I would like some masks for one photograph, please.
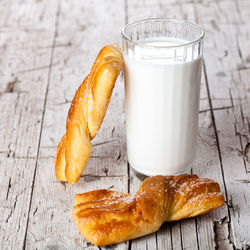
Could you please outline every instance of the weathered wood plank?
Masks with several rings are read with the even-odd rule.
[[[5,216],[1,217],[0,232],[0,247],[3,249],[22,249],[25,239],[31,194],[36,164],[42,122],[47,88],[51,54],[51,48],[42,50],[39,46],[46,45],[51,45],[53,41],[57,5],[57,1],[50,2],[44,1],[36,2],[32,1],[18,2],[1,1],[2,6],[1,10],[0,25],[1,29],[0,42],[1,59],[0,60],[0,110],[1,114],[0,127],[0,156],[1,166],[0,171],[1,189],[1,212]]]
[[[81,236],[77,230],[72,219],[72,211],[74,194],[102,188],[106,188],[128,192],[127,166],[125,144],[123,94],[123,86],[120,77],[116,84],[107,113],[100,130],[93,142],[94,146],[91,158],[82,177],[77,184],[71,185],[67,183],[63,184],[57,180],[54,174],[54,159],[56,148],[61,137],[65,132],[65,123],[70,103],[76,90],[90,70],[91,66],[101,47],[106,44],[120,41],[120,30],[124,23],[124,9],[123,2],[107,0],[101,2],[97,0],[93,2],[83,1],[65,1],[61,2],[53,61],[58,63],[52,68],[51,77],[51,83],[49,88],[43,127],[40,152],[29,221],[26,245],[27,249],[42,249],[47,248],[70,249],[97,249]],[[128,249],[128,242],[114,246],[113,249]]]
[[[200,113],[199,122],[198,151],[195,165],[193,169],[193,172],[198,174],[199,176],[213,179],[219,182],[221,188],[223,193],[225,193],[222,173],[221,171],[219,154],[216,142],[215,131],[210,111]],[[225,223],[229,221],[229,217],[226,205],[218,210],[213,211],[206,215],[200,216],[195,219],[197,225],[196,227],[199,246],[200,249],[214,249],[222,246],[226,249],[231,249],[229,242],[227,238],[229,235],[228,228],[225,227],[217,229],[216,225],[220,225],[223,221]],[[222,230],[224,235],[227,237],[220,237]]]
[[[225,238],[236,248],[245,249],[250,246],[249,225],[244,222],[250,221],[249,215],[249,189],[248,185],[249,181],[248,164],[244,155],[245,148],[249,140],[249,126],[248,122],[249,112],[249,81],[244,77],[250,72],[244,72],[247,68],[247,57],[249,52],[246,48],[249,43],[249,17],[248,8],[246,8],[246,1],[224,1],[208,3],[206,4],[197,2],[197,11],[199,19],[206,29],[208,34],[210,43],[205,45],[206,49],[205,60],[207,79],[213,109],[214,123],[216,127],[216,138],[220,155],[220,162],[223,172],[226,189],[226,193],[228,201],[229,217],[221,222],[220,226],[225,228],[229,227],[229,235]],[[241,51],[241,45],[245,48]],[[232,14],[231,10],[235,10]]]
[[[27,159],[16,159],[10,158],[0,159],[1,168],[5,168],[5,171],[1,173],[0,177],[1,185],[1,208],[0,243],[1,243],[0,248],[3,249],[22,249],[24,242],[25,233],[28,215],[29,202],[28,204],[31,193],[31,183],[28,183],[27,178],[32,180],[34,168],[36,161],[35,159],[29,159],[27,155]]]
[[[228,201],[231,218],[231,222],[232,238],[235,243],[236,248],[241,248],[246,249],[249,244],[250,227],[248,223],[245,223],[250,221],[249,208],[250,193],[249,192],[249,177],[246,172],[243,159],[235,148],[238,149],[241,147],[239,138],[237,135],[233,136],[235,131],[234,123],[231,122],[234,117],[233,110],[219,110],[215,112],[215,118],[219,141],[220,141],[220,147],[224,172],[226,187],[227,187]]]
[[[226,207],[207,215],[201,216],[196,219],[191,219],[171,224],[170,230],[165,234],[161,233],[162,228],[157,235],[160,235],[157,240],[158,244],[163,242],[167,236],[167,242],[170,243],[173,249],[213,249],[218,245],[217,232],[214,231],[214,224],[221,221],[224,217],[229,218]],[[200,118],[199,123],[198,146],[197,158],[192,171],[202,177],[209,177],[218,181],[223,189],[223,181],[218,150],[216,146],[215,134],[211,116],[209,100],[206,87],[206,83],[203,74],[202,78],[200,102]],[[163,16],[181,18],[192,20],[196,20],[196,11],[192,3],[181,3],[174,1],[168,4],[160,1],[155,5],[155,1],[151,1],[138,1],[135,3],[132,1],[128,1],[128,5],[129,21],[152,16]],[[224,246],[228,247],[230,242],[223,242]],[[162,243],[158,248],[163,247]]]

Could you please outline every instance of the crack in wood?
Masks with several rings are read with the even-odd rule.
[[[213,224],[214,235],[215,249],[235,249],[235,247],[233,243],[231,241],[229,235],[230,234],[226,235],[225,234],[227,231],[228,225],[229,221],[227,216],[225,216],[225,217],[218,221],[214,221]]]
[[[12,216],[13,210],[11,208],[10,213],[7,218],[6,221],[6,223],[8,223],[11,216]]]
[[[33,213],[33,216],[37,213],[38,207],[37,205]]]
[[[15,158],[15,152],[12,151],[11,147],[11,143],[8,144],[8,149],[9,149],[7,154],[7,158]]]
[[[108,171],[110,171],[106,168],[105,168],[101,170],[105,173],[106,177],[108,175]]]
[[[244,64],[244,59],[243,58],[241,49],[240,49],[238,37],[236,37],[236,46],[239,57],[241,60],[244,66],[244,70],[246,66]],[[238,68],[239,70],[241,69],[239,68]]]
[[[89,175],[85,175],[84,177],[83,175],[84,181],[85,182],[92,182],[98,180],[99,180],[103,177],[101,176],[97,176]]]
[[[128,250],[131,250],[132,248],[132,240],[129,240],[128,245]]]
[[[213,108],[214,111],[221,110],[225,110],[233,108],[233,106],[223,106],[225,107],[221,107]],[[199,113],[203,113],[208,112],[210,111],[211,113],[211,109],[207,109],[203,110],[200,110]]]
[[[20,127],[21,121],[21,120],[23,113],[23,109],[21,109],[20,115],[18,120],[17,127],[17,134],[15,142],[15,146],[17,145],[19,137],[18,135],[19,133],[19,129],[21,126]],[[15,106],[15,109],[14,114],[16,114],[17,106],[19,101],[20,95],[18,94]],[[15,156],[15,152],[14,151],[13,156]],[[30,146],[28,149],[28,154],[29,152],[29,150]]]
[[[249,184],[250,183],[250,179],[236,179],[234,180],[242,183]]]
[[[9,220],[13,214],[14,209],[15,211],[17,200],[17,196],[16,194],[15,199],[13,206],[10,211],[10,213],[7,218],[6,221],[7,224],[9,222]]]
[[[234,103],[232,93],[231,88],[228,88],[230,99],[233,111],[233,114],[235,109],[234,108]]]
[[[22,70],[16,73],[25,73],[35,71],[46,69],[51,69],[51,67],[53,67],[59,64],[59,62],[55,62],[54,64],[51,64],[39,67],[33,68]]]
[[[72,44],[69,40],[69,42],[62,44],[56,44],[55,43],[54,48],[63,47],[71,47],[72,45]],[[36,48],[38,49],[50,49],[54,46],[52,45],[50,46],[40,46]]]
[[[55,106],[60,105],[64,105],[72,102],[72,100],[67,100],[67,98],[64,102],[54,103],[53,105]]]
[[[120,139],[116,138],[112,140],[108,140],[103,142],[93,144],[93,147],[99,146],[111,143],[117,141],[119,142],[119,140]]]
[[[232,147],[233,146],[225,146],[225,150],[226,149],[230,152],[237,152],[238,154],[238,156],[243,156],[243,153],[240,149]]]
[[[53,211],[51,212],[50,221],[52,221],[54,217],[54,212]]]
[[[90,177],[99,179],[105,177],[109,177],[107,178],[114,177],[118,177],[116,178],[123,177],[125,176],[123,175],[100,175],[88,174],[84,174],[86,175],[82,175],[81,178]]]
[[[241,103],[239,104],[240,110],[240,114],[242,119],[243,125],[245,125],[245,121],[243,112],[242,108],[242,104]]]
[[[63,186],[65,191],[66,191],[66,186],[67,188],[66,182],[60,181],[58,182]]]
[[[114,185],[112,185],[107,188],[108,189],[110,189],[114,188]]]
[[[170,228],[170,235],[171,245],[171,249],[173,250],[173,241],[172,228],[172,224],[171,222],[169,226]]]
[[[180,236],[181,249],[183,249],[183,245],[182,232],[181,221],[179,221],[180,235]]]
[[[248,143],[247,143],[246,147],[245,145],[244,154],[245,158],[248,163],[250,163],[250,142]]]
[[[156,246],[156,250],[158,250],[158,232],[157,230],[155,234]]]
[[[18,160],[19,159],[27,159],[27,156],[21,156],[15,155],[15,152],[11,151],[12,152],[8,151],[1,151],[0,154],[1,156],[1,154],[6,155],[6,158],[14,159]],[[39,157],[39,159],[53,159],[56,157],[54,156],[43,156]],[[28,159],[32,159],[35,160],[38,158],[34,156],[29,156]]]
[[[199,237],[198,230],[197,217],[193,218],[195,219],[195,226],[196,234],[197,248],[199,250],[200,249],[199,242]]]
[[[202,142],[210,147],[215,147],[216,145],[217,144],[212,144],[208,142],[203,138],[202,137],[198,131],[198,138],[200,138],[201,142]]]
[[[122,150],[118,149],[118,155],[116,159],[116,162],[117,164],[120,159],[121,157],[121,151]]]
[[[20,82],[16,76],[13,81],[8,82],[7,87],[5,91],[5,93],[13,93],[14,91],[15,85],[19,82]]]
[[[130,173],[130,166],[128,160],[127,163],[127,169],[128,183],[128,190],[127,190],[129,194],[130,192],[130,181],[131,183],[130,176],[131,178]]]
[[[111,131],[111,136],[113,137],[115,131],[115,127],[114,125]]]
[[[14,115],[15,117],[16,113],[19,101],[20,97],[20,94],[23,93],[19,91],[17,94],[17,96],[14,109]]]
[[[243,196],[246,204],[248,204],[248,203],[245,193],[243,193]],[[250,180],[247,180],[247,184],[249,184],[250,182]]]
[[[243,161],[246,173],[248,172],[246,162],[248,158],[247,156],[246,158],[245,150],[243,148],[242,136],[241,135],[238,131],[236,134],[237,135],[238,135],[240,141],[241,151],[239,149],[240,153],[240,157],[241,155],[243,157]]]
[[[18,228],[17,229],[17,233],[18,233],[21,227],[20,222],[19,220]]]
[[[17,200],[17,194],[15,197],[14,206],[13,204],[13,208],[15,211]]]
[[[113,157],[111,156],[100,156],[96,155],[92,155],[91,154],[90,159],[92,158],[93,159],[108,159]]]
[[[9,191],[11,187],[11,177],[9,177],[9,181],[6,195],[6,200],[8,200]]]

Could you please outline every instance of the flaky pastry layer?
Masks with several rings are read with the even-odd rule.
[[[81,234],[89,241],[98,246],[108,245],[136,238],[157,231],[164,222],[174,221],[203,214],[224,205],[224,197],[217,182],[209,179],[200,178],[195,175],[183,175],[181,176],[155,176],[144,180],[138,192],[134,194],[125,194],[121,192],[106,190],[98,190],[75,195],[73,214],[74,221]]]
[[[102,123],[109,103],[116,80],[122,69],[124,64],[123,57],[121,51],[117,45],[113,44],[104,47],[98,55],[93,65],[90,73],[84,80],[78,89],[74,97],[69,110],[66,125],[66,133],[62,138],[58,146],[55,161],[55,173],[57,178],[62,181],[67,181],[72,184],[78,181],[87,164],[92,151],[92,146],[91,141],[97,133]]]

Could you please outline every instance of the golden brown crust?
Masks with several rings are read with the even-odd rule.
[[[66,164],[65,159],[65,140],[66,136],[64,135],[61,140],[57,148],[56,156],[55,161],[55,174],[58,179],[62,181],[67,181],[65,174],[65,168]]]
[[[144,180],[140,188],[136,194],[125,194],[121,192],[106,190],[97,190],[81,194],[75,195],[75,205],[73,211],[73,217],[78,229],[84,237],[94,244],[100,246],[112,244],[135,238],[157,231],[164,222],[178,220],[203,214],[224,205],[224,197],[220,190],[218,183],[212,180],[200,178],[195,175],[184,175],[182,176],[155,176]]]
[[[89,160],[92,150],[91,140],[95,137],[100,127],[105,115],[111,96],[115,82],[124,64],[122,53],[115,43],[104,47],[98,55],[93,65],[90,73],[84,80],[78,89],[74,97],[70,108],[68,114],[66,126],[66,132],[58,146],[55,162],[55,170],[57,178],[62,181],[67,181],[72,184],[78,181]]]

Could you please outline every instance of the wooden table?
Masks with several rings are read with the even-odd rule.
[[[224,207],[203,216],[164,225],[157,233],[135,240],[106,248],[110,249],[227,249],[250,249],[250,143],[250,0],[192,0],[179,1],[171,0],[92,0],[86,1],[68,0],[54,1],[36,0],[17,1],[4,0],[0,2],[0,131],[0,212],[0,245],[2,249],[99,249],[85,240],[77,231],[71,217],[74,194],[101,188],[105,188],[135,193],[141,183],[129,168],[126,157],[124,101],[123,79],[121,75],[116,85],[109,108],[101,129],[94,141],[93,153],[81,180],[76,185],[64,184],[56,179],[54,173],[54,158],[57,145],[65,130],[65,119],[73,96],[78,86],[89,71],[95,57],[101,47],[105,44],[120,41],[120,30],[125,23],[147,17],[165,16],[193,20],[203,25],[206,31],[203,74],[200,103],[200,111],[197,159],[192,171],[202,177],[209,177],[219,182],[227,201]]]

